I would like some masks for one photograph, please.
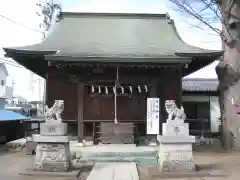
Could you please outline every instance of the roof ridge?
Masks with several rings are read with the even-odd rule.
[[[183,81],[218,81],[218,78],[183,78]]]
[[[169,17],[168,13],[163,13],[159,14],[155,13],[115,13],[99,12],[61,12],[61,14],[60,15],[65,17],[68,16],[98,16],[98,17],[101,16],[107,16],[111,17],[109,16],[116,17],[125,17],[123,16],[127,17],[148,18],[156,18],[156,17],[160,18],[164,18],[168,19]]]

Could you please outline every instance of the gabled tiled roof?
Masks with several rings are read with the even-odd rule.
[[[40,52],[40,51],[53,52],[48,54],[50,56],[55,53],[54,58],[57,56],[78,57],[112,57],[141,58],[145,57],[152,58],[154,57],[161,61],[160,57],[169,57],[184,53],[191,54],[190,57],[195,55],[202,54],[216,53],[222,55],[222,51],[214,51],[188,45],[181,39],[177,31],[173,20],[166,14],[138,14],[116,13],[67,13],[61,12],[61,20],[54,25],[46,38],[41,43],[25,47],[11,48],[4,48],[7,53],[12,49],[27,51]],[[182,60],[178,58],[180,62]]]
[[[182,80],[182,87],[183,91],[194,92],[215,92],[217,91],[219,82],[218,79],[211,79],[195,78],[187,78]]]
[[[194,64],[200,64],[199,66],[193,65],[188,68],[196,67],[195,70],[199,69],[217,59],[223,54],[223,51],[208,50],[186,44],[180,37],[176,29],[174,21],[166,14],[140,14],[118,13],[77,13],[61,12],[60,21],[53,24],[49,31],[48,36],[41,42],[37,44],[23,47],[19,47],[3,48],[6,52],[6,56],[12,58],[19,63],[34,72],[44,77],[47,67],[47,60],[87,62],[116,63],[145,63],[154,64],[158,63],[165,64],[176,63],[174,64],[185,63],[190,63],[196,57],[202,57],[201,62],[195,61]]]

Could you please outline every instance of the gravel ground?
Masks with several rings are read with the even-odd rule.
[[[224,177],[222,178],[188,178],[188,180],[214,180],[218,179],[219,180],[224,179],[235,180],[239,180],[240,174],[240,153],[228,152],[216,153],[218,152],[195,152],[194,155],[195,160],[202,170],[206,171],[219,170],[229,176],[229,178]],[[29,155],[25,155],[24,152],[6,152],[2,150],[0,153],[0,179],[3,180],[62,180],[73,180],[74,178],[62,178],[44,177],[24,176],[20,176],[17,174],[27,168],[31,167],[32,165],[33,156]],[[140,178],[140,180],[153,180],[161,179],[154,175],[159,173],[156,166],[148,166],[140,166],[138,167]],[[84,168],[83,171],[84,171],[81,175],[81,180],[86,180],[86,179],[90,172],[92,167],[90,166]],[[179,180],[187,180],[187,178]],[[168,180],[173,180],[172,178]]]
[[[79,178],[75,178],[57,177],[43,177],[32,176],[18,175],[18,173],[23,171],[28,168],[32,167],[33,156],[29,155],[24,155],[26,154],[22,151],[16,152],[7,152],[3,150],[2,151],[0,147],[0,179],[3,180],[77,180],[75,179],[82,180],[86,180],[92,168],[92,166],[88,166],[83,168]]]
[[[176,179],[185,180],[239,180],[240,174],[240,153],[232,152],[217,153],[215,152],[195,152],[194,154],[194,158],[196,163],[199,167],[199,172],[218,172],[227,176],[228,177],[205,177],[185,178],[178,178]],[[142,166],[138,166],[138,171],[140,176],[140,180],[157,180],[164,179],[159,177],[158,176],[159,172],[156,166],[152,166],[140,165]],[[171,178],[167,180],[173,180],[173,178]]]

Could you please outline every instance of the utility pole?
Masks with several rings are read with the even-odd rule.
[[[13,103],[14,95],[14,91],[16,83],[15,80],[12,80],[12,91],[11,104]]]
[[[39,101],[43,100],[42,99],[41,92],[41,79],[39,77],[37,81],[38,81],[38,91]]]

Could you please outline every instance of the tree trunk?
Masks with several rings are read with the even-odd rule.
[[[229,148],[227,149],[233,148],[235,143],[233,143],[235,138],[236,137],[240,127],[240,116],[237,112],[238,105],[240,105],[240,43],[239,39],[240,35],[240,19],[239,21],[240,13],[239,0],[235,1],[230,1],[222,0],[220,4],[221,13],[225,22],[223,28],[222,34],[224,38],[223,39],[223,48],[225,52],[223,57],[216,68],[216,72],[220,81],[219,85],[220,97],[220,104],[222,127],[222,140],[224,147]],[[235,2],[232,5],[231,2]]]

